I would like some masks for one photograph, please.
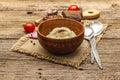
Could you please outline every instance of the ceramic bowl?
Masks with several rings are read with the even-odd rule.
[[[83,42],[84,36],[84,29],[83,25],[79,22],[69,19],[50,19],[52,20],[47,20],[43,22],[38,25],[37,33],[39,42],[43,48],[47,50],[52,53],[59,55],[67,54],[71,53],[77,49],[81,44]],[[57,27],[66,27],[72,30],[77,36],[71,38],[63,39],[55,39],[47,37],[45,36],[47,35],[55,28]]]

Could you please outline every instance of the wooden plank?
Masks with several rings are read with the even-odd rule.
[[[11,21],[9,22],[0,22],[0,38],[15,38],[19,39],[21,37],[26,34],[24,31],[22,24],[25,23],[20,21],[16,22]],[[119,27],[120,25],[119,23],[115,24],[108,24],[110,25],[107,29],[103,37],[104,38],[120,38],[120,33],[119,35],[120,29]]]
[[[28,21],[32,19],[35,19],[33,20],[40,18],[44,16],[46,16],[46,9],[45,9],[42,11],[36,10],[38,11],[33,10],[29,10],[27,11],[28,10],[23,11],[17,11],[13,10],[12,12],[12,10],[8,11],[10,10],[5,11],[1,11],[0,16],[1,20],[0,21],[23,21],[21,20],[26,21]],[[120,9],[118,10],[114,10],[110,9],[108,10],[101,10],[101,14],[100,19],[109,19],[107,20],[112,19],[118,19],[119,21],[120,15]],[[27,15],[27,13],[28,11],[32,11],[33,13],[34,14]],[[58,7],[57,9],[61,11],[60,7],[59,9]],[[21,17],[22,16],[24,17]]]
[[[82,80],[86,79],[89,80],[104,79],[109,80],[113,79],[115,80],[119,80],[120,76],[119,71],[120,73],[120,66],[119,68],[120,64],[119,63],[115,64],[117,63],[103,63],[104,69],[105,70],[99,70],[96,64],[92,65],[87,63],[82,64],[82,67],[81,65],[80,70],[76,70],[76,69],[60,65],[47,62],[46,62],[39,60],[34,61],[32,60],[33,61],[26,60],[28,61],[24,60],[25,61],[18,60],[20,61],[16,60],[17,61],[9,60],[4,60],[0,62],[0,79],[4,80],[8,79],[9,80],[17,79],[16,80],[22,79],[20,80],[40,80],[38,79],[47,80],[70,80],[77,79],[75,80],[79,79],[77,80],[82,79]]]
[[[54,0],[51,1],[47,0],[47,1],[45,0],[44,3],[42,1],[44,0],[37,0],[33,1],[29,0],[23,1],[25,0],[21,1],[16,0],[8,1],[10,0],[4,1],[6,0],[2,1],[1,0],[1,5],[0,9],[1,11],[3,10],[7,10],[5,11],[12,10],[10,11],[15,10],[19,10],[17,11],[24,10],[35,10],[33,11],[37,10],[42,11],[49,8],[58,9],[65,9],[71,4],[75,2],[80,6],[84,8],[82,9],[87,9],[88,7],[91,8],[101,9],[103,10],[107,8],[111,7],[112,3],[114,6],[118,5],[120,4],[119,0],[115,0],[117,1],[113,0],[107,1],[101,0],[97,1],[97,2],[93,0],[90,1],[91,4],[90,5],[88,0],[81,1],[83,0],[74,0],[76,1],[70,0],[56,0],[58,1]],[[98,2],[100,5],[101,6],[98,6]],[[113,7],[115,8],[117,7]]]
[[[23,22],[14,22],[8,21],[10,22],[0,22],[0,36],[1,40],[3,37],[4,39],[7,38],[19,38],[26,34],[22,25],[25,23]],[[6,23],[7,23],[7,24],[6,25]]]
[[[116,45],[119,44],[120,44],[120,40],[118,39],[102,39],[98,45],[97,48],[100,54],[100,56],[102,60],[102,62],[109,62],[107,63],[116,62],[120,62],[119,58],[120,56],[119,51],[120,53],[120,48],[119,50],[120,45]],[[28,59],[28,60],[32,59],[31,60],[35,58],[31,57],[30,57],[23,54],[12,52],[10,51],[10,47],[12,47],[12,45],[18,40],[13,40],[9,39],[11,40],[0,40],[0,46],[1,44],[0,49],[0,57],[1,61],[2,59],[6,59],[10,60],[8,59],[13,60],[23,60],[23,61]]]
[[[0,16],[0,21],[34,21],[35,20],[43,17],[46,16],[46,11],[33,11],[32,10],[33,14],[29,14],[28,16],[27,12],[29,11],[1,11]],[[116,12],[115,10],[115,12],[111,10],[107,11],[102,11],[101,14],[100,18],[97,20],[103,20],[103,22],[105,18],[106,22],[108,21],[106,20],[112,20],[110,19],[114,20],[112,19],[116,20],[120,20],[120,10]]]
[[[8,23],[12,21],[15,22],[19,21],[24,22],[29,21],[33,21],[37,19],[40,19],[41,17],[42,15],[42,17],[46,16],[45,13],[45,11],[41,13],[40,11],[39,11],[34,12],[33,10],[33,14],[29,14],[28,16],[27,11],[1,11],[0,14],[0,20],[1,22],[5,21],[6,22],[7,20]],[[9,13],[9,14],[8,15],[8,13]]]
[[[31,1],[31,0],[11,0],[11,1],[8,0],[4,0],[4,1],[3,0],[0,0],[1,1],[5,2],[6,1],[8,2],[9,1],[9,2],[14,2],[14,1],[17,1],[18,2],[18,1]],[[58,2],[56,0],[52,0],[52,1],[49,0],[35,0],[35,1],[42,1],[42,2],[45,1],[45,2],[52,2],[53,1],[53,2]],[[113,1],[119,1],[119,0],[110,0],[109,2],[111,2],[112,1],[113,2]],[[98,0],[104,2],[104,1],[107,2],[107,0]],[[65,2],[68,1],[68,0],[60,0]],[[82,2],[78,0],[74,0],[79,2]],[[95,2],[96,0],[90,0]],[[85,2],[89,0],[84,0]],[[69,0],[69,1],[72,1],[72,0]],[[58,0],[59,1],[59,0]]]

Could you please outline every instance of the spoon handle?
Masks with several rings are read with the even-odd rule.
[[[91,51],[91,55],[90,53],[91,57],[90,56],[91,59],[91,64],[94,64],[94,55],[92,49]]]
[[[95,41],[94,43],[94,40],[91,39],[94,38],[95,39],[94,35],[90,40],[90,42],[93,54],[99,67],[101,70],[102,68],[102,66],[99,55],[97,51],[95,46],[94,45]]]
[[[92,48],[91,50],[91,62],[93,65],[94,61],[94,56]],[[95,37],[94,35],[92,39],[91,39],[93,43],[94,48],[96,49],[96,42]]]

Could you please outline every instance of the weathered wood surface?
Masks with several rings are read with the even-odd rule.
[[[29,0],[0,0],[0,80],[120,80],[120,0],[92,0],[41,0],[33,0],[35,1]],[[52,63],[42,60],[34,58],[34,57],[9,51],[10,47],[22,36],[26,34],[22,28],[22,24],[27,21],[33,21],[44,16],[46,10],[50,7],[54,9],[64,10],[68,7],[67,6],[74,2],[78,2],[76,3],[81,6],[84,10],[90,8],[95,8],[101,10],[101,15],[99,19],[98,20],[104,23],[108,23],[110,25],[109,26],[102,39],[98,45],[97,48],[100,54],[101,59],[104,69],[105,70],[99,70],[96,64],[92,65],[90,63],[90,58],[88,57],[89,58],[82,63],[80,71],[73,68],[64,66],[57,64]],[[31,11],[34,13],[29,15],[28,15],[26,11]]]

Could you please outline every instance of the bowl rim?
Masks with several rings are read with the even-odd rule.
[[[46,20],[40,23],[39,24],[37,27],[37,33],[41,35],[42,37],[47,38],[53,40],[68,40],[76,38],[85,33],[83,32],[85,31],[84,28],[84,26],[79,22],[75,20],[66,18],[61,18],[57,19],[52,19]],[[83,29],[77,36],[69,38],[61,39],[50,38],[45,36],[46,35],[41,34],[39,30],[40,26],[41,25],[46,22],[48,21],[52,21],[50,20],[66,20],[73,21],[79,24],[83,27]]]

